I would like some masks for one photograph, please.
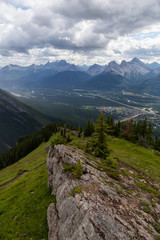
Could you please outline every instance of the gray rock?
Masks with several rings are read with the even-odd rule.
[[[121,190],[121,185],[115,180],[111,179],[106,175],[96,169],[94,164],[90,163],[83,154],[82,151],[74,150],[63,145],[57,145],[53,149],[49,149],[47,161],[48,177],[48,184],[52,189],[52,194],[55,194],[57,202],[56,206],[52,203],[48,208],[47,218],[48,222],[48,239],[51,240],[129,240],[133,239],[137,240],[154,240],[152,233],[158,235],[152,225],[151,216],[142,211],[139,202],[146,198],[147,200],[147,195],[144,194],[140,200],[138,196],[127,195],[121,196],[116,192]],[[86,166],[87,170],[87,174],[83,174],[80,179],[72,179],[63,172],[63,163],[72,164],[76,164],[79,158],[83,166]],[[130,181],[127,177],[122,177],[120,181],[123,181],[123,186],[129,188],[134,186],[134,192],[136,188],[134,181]],[[113,187],[109,186],[104,179],[105,175],[108,182],[113,182]],[[83,191],[77,191],[73,192],[74,187]],[[157,214],[159,211],[159,206],[157,203],[156,208]],[[142,212],[142,215],[137,215],[137,211]],[[150,232],[146,230],[150,228]]]
[[[51,240],[58,240],[58,228],[57,224],[58,222],[58,218],[56,210],[54,203],[51,203],[48,208],[47,216],[48,226],[49,231],[48,235],[48,239]]]

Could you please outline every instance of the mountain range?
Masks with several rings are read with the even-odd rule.
[[[3,67],[0,71],[0,87],[11,91],[11,89],[22,88],[34,89],[39,88],[47,88],[67,90],[71,90],[75,88],[99,89],[109,91],[120,91],[124,89],[130,90],[132,88],[142,93],[146,91],[148,92],[149,87],[153,88],[152,94],[159,95],[160,82],[157,80],[158,87],[154,85],[152,81],[155,81],[160,74],[160,64],[156,63],[146,64],[141,61],[137,58],[133,58],[132,60],[128,62],[124,60],[119,64],[114,61],[108,63],[103,65],[94,64],[88,68],[83,66],[79,66],[72,64],[68,63],[64,60],[52,62],[49,62],[43,65],[32,65],[27,67],[23,67],[16,65],[10,65]]]

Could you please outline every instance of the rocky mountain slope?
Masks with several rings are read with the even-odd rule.
[[[139,59],[135,58],[130,61],[131,62],[127,62],[124,60],[120,63],[122,64],[118,64],[114,61],[110,62],[106,68],[105,71],[108,72],[114,71],[116,73],[126,77],[127,78],[133,80],[140,80],[140,79],[151,71],[149,67],[141,61]]]
[[[112,240],[128,240],[132,239],[139,240],[152,240],[160,238],[160,185],[154,182],[133,168],[126,164],[120,164],[118,181],[112,178],[104,171],[104,166],[98,167],[100,159],[96,159],[86,155],[79,149],[62,145],[58,145],[49,149],[47,161],[48,176],[48,184],[51,188],[52,194],[56,195],[56,204],[50,203],[48,210],[48,224],[49,230],[48,239],[51,240]],[[77,177],[66,170],[76,166],[80,160],[83,167],[82,175]]]
[[[92,76],[94,76],[100,74],[105,70],[106,66],[102,66],[97,64],[94,64],[88,68],[86,72]]]

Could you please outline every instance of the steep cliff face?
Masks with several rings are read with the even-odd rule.
[[[155,236],[160,236],[158,232],[159,231],[160,217],[160,211],[159,198],[152,196],[152,200],[150,193],[143,190],[136,185],[135,177],[133,179],[134,171],[129,169],[129,174],[128,176],[120,174],[120,179],[119,181],[111,179],[103,170],[97,170],[96,163],[93,159],[86,157],[81,150],[74,149],[63,145],[58,145],[49,150],[47,162],[48,176],[49,174],[48,184],[52,189],[52,194],[56,195],[56,204],[51,203],[49,207],[47,216],[49,232],[48,237],[49,240],[116,240],[131,240],[129,239],[149,240],[156,239]],[[64,165],[75,166],[79,159],[84,167],[83,172],[80,178],[74,178],[69,174],[64,172]],[[125,173],[125,166],[121,167],[121,171]],[[141,179],[142,185],[145,180]],[[159,188],[158,183],[155,187]]]

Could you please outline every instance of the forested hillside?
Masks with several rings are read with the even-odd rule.
[[[18,138],[27,134],[29,134],[39,130],[49,122],[54,120],[54,118],[43,114],[22,103],[19,101],[12,95],[2,90],[0,90],[0,154],[6,151],[16,144]]]

